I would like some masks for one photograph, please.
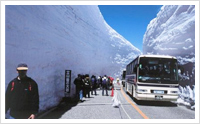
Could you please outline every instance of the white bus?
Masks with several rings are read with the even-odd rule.
[[[172,56],[152,55],[140,55],[126,66],[126,81],[125,86],[126,92],[130,93],[136,100],[141,100],[160,101],[176,101],[178,97],[178,90],[179,86],[178,79],[178,67],[177,60],[176,58]]]

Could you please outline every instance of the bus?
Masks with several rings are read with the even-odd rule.
[[[172,56],[156,55],[140,55],[137,57],[131,62],[126,66],[126,76],[125,89],[127,93],[131,94],[131,96],[137,100],[161,101],[176,101],[178,97],[179,86],[178,79],[178,65],[177,60],[176,58]]]

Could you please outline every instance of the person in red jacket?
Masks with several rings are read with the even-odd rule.
[[[25,64],[19,64],[17,68],[18,76],[11,81],[8,85],[6,92],[6,101],[5,105],[6,107],[5,111],[7,114],[7,112],[10,108],[10,119],[35,119],[37,112],[38,114],[39,104],[38,86],[37,84],[34,80],[27,76],[27,74],[28,66]]]

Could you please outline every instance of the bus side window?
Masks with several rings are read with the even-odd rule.
[[[136,64],[134,68],[134,72],[136,73],[137,71],[137,67],[139,67],[139,64]]]

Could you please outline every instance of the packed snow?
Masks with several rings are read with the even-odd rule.
[[[106,23],[98,7],[93,5],[86,6],[84,5],[77,6],[77,5],[68,6],[60,5],[62,6],[54,5],[56,6],[42,5],[37,6],[35,5],[6,5],[6,53],[6,87],[11,80],[17,76],[16,69],[17,65],[22,62],[26,63],[29,67],[28,74],[31,77],[38,83],[40,100],[40,111],[42,111],[52,107],[58,104],[64,96],[65,70],[72,70],[72,82],[70,96],[73,96],[75,92],[75,88],[73,84],[73,81],[77,74],[104,75],[111,76],[115,78],[120,76],[126,65],[138,55],[142,52],[133,45],[114,30]]]
[[[161,9],[156,18],[153,19],[149,24],[143,38],[143,54],[152,54],[169,55],[176,56],[179,62],[179,64],[183,66],[185,71],[183,75],[180,74],[180,96],[178,100],[177,101],[178,104],[183,104],[191,107],[191,109],[195,109],[195,53],[195,6],[193,5],[166,5],[161,7]]]

